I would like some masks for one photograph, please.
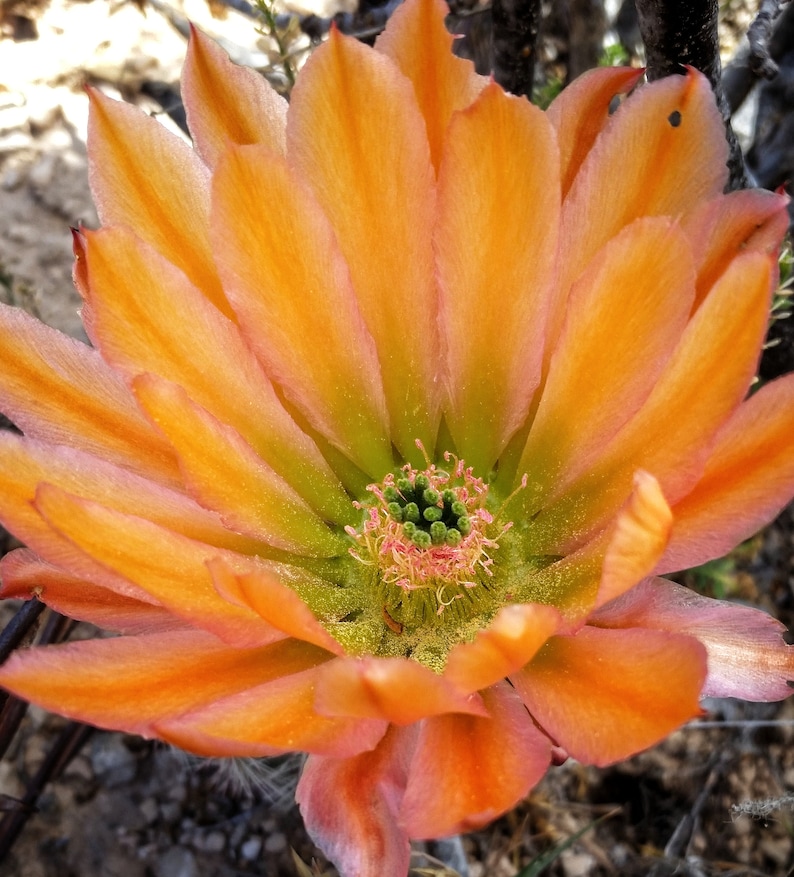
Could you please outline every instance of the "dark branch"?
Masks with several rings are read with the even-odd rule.
[[[495,79],[506,90],[514,94],[531,97],[534,79],[534,73],[541,14],[541,0],[494,0],[492,7],[492,68]]]
[[[774,23],[780,12],[780,0],[762,0],[760,9],[748,31],[748,38],[750,49],[748,61],[751,70],[758,76],[768,79],[774,78],[778,71],[778,66],[772,58],[769,48]]]
[[[94,728],[75,722],[70,722],[61,732],[36,773],[29,782],[24,795],[18,802],[16,807],[6,812],[0,823],[0,863],[4,860],[31,815],[36,812],[37,801],[49,781],[57,779],[72,759],[76,755],[93,732]]]
[[[735,112],[743,102],[757,81],[758,75],[752,70],[750,59],[751,51],[749,40],[745,38],[733,58],[724,70],[722,79],[724,89],[732,111]],[[794,43],[794,4],[789,3],[786,8],[774,23],[772,33],[768,43],[768,51],[772,62],[780,62]]]
[[[27,602],[26,601],[0,634],[0,664],[4,662],[15,649],[22,645],[26,638],[32,638],[36,628],[36,623],[40,614],[44,611],[45,605],[34,598]]]
[[[743,157],[736,137],[730,125],[730,111],[722,88],[718,36],[718,0],[636,0],[640,29],[646,49],[648,79],[653,80],[681,72],[682,65],[692,66],[704,73],[710,82],[725,122],[727,139],[730,150],[728,165],[730,175],[728,189],[739,189],[747,186]]]

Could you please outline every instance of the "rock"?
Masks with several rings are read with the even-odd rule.
[[[216,830],[197,835],[192,844],[200,851],[210,853],[219,853],[226,847],[226,838],[223,832]]]
[[[566,877],[586,877],[592,873],[597,863],[595,859],[591,854],[583,852],[574,852],[567,850],[560,855],[563,870]]]
[[[91,742],[90,753],[89,757],[95,774],[105,787],[109,789],[128,783],[134,779],[136,773],[137,761],[135,757],[124,744],[120,736],[113,734],[101,734],[94,737]]]
[[[282,832],[274,832],[265,839],[264,846],[266,852],[273,854],[278,853],[286,849],[288,844],[287,839]]]
[[[160,810],[157,801],[154,797],[150,797],[143,800],[139,806],[139,808],[141,815],[147,825],[154,823],[160,815]]]
[[[254,861],[259,858],[262,848],[262,839],[258,837],[251,837],[244,842],[240,848],[240,854],[243,859],[247,861]]]
[[[154,877],[199,877],[199,869],[195,858],[192,852],[186,848],[177,846],[170,849],[155,864],[153,869]]]

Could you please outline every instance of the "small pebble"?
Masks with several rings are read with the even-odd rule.
[[[42,189],[50,185],[54,175],[57,162],[57,154],[53,152],[42,154],[42,156],[29,171],[29,180],[32,185],[38,189]]]
[[[137,765],[136,758],[117,735],[105,734],[96,736],[92,739],[89,756],[95,775],[101,780],[104,787],[110,789],[130,782],[135,778]]]
[[[597,861],[592,855],[582,852],[574,852],[566,851],[561,854],[560,858],[563,870],[566,877],[586,877],[592,873]]]
[[[243,859],[250,862],[258,859],[262,849],[262,840],[258,837],[252,837],[245,841],[240,848],[240,854]]]
[[[153,871],[155,877],[199,877],[199,870],[195,857],[189,850],[183,847],[172,847],[155,863]]]
[[[210,853],[218,853],[222,851],[226,844],[226,838],[223,832],[215,830],[204,834],[197,835],[194,840],[194,845],[199,851]]]
[[[160,813],[163,819],[166,824],[173,824],[181,817],[182,807],[178,802],[172,801],[165,801],[160,806]]]
[[[156,800],[152,797],[150,797],[141,802],[139,809],[147,825],[154,823],[158,818],[160,811]]]
[[[281,852],[287,848],[287,839],[283,833],[279,832],[276,832],[269,835],[264,842],[264,847],[267,852],[272,854]]]
[[[69,763],[64,772],[65,776],[86,781],[92,781],[94,778],[93,770],[90,761],[84,754],[80,754]]]

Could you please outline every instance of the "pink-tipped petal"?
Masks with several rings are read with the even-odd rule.
[[[285,160],[263,147],[251,146],[228,150],[214,175],[212,219],[218,266],[230,301],[238,314],[250,344],[272,378],[312,425],[360,466],[377,478],[392,465],[388,418],[375,345],[361,317],[349,273],[331,225],[308,187],[287,165]]]
[[[69,617],[96,625],[104,629],[131,635],[171,630],[185,627],[184,623],[159,605],[112,592],[108,589],[91,583],[70,571],[61,569],[43,561],[27,549],[16,549],[0,559],[0,595],[4,599],[19,599],[28,600],[35,597],[56,611]]]
[[[179,384],[202,406],[224,423],[240,431],[270,466],[287,478],[306,501],[333,520],[350,523],[350,503],[316,447],[286,411],[240,332],[179,270],[127,228],[108,228],[87,234],[87,260],[94,340],[107,362],[131,379],[147,371]],[[173,332],[174,326],[190,326],[189,331]]]
[[[309,835],[338,868],[341,877],[401,877],[408,872],[410,853],[409,838],[398,820],[415,738],[415,729],[391,728],[374,750],[344,759],[309,756],[295,794]]]
[[[488,82],[487,77],[476,75],[472,62],[456,57],[452,52],[453,37],[445,27],[444,19],[449,7],[441,0],[422,0],[418,2],[401,4],[390,17],[385,30],[376,40],[375,49],[390,57],[413,84],[417,101],[425,121],[433,164],[438,172],[448,124],[454,112],[471,104]]]
[[[338,659],[325,666],[318,676],[317,708],[322,714],[384,719],[397,725],[409,725],[425,717],[452,712],[480,715],[488,715],[479,695],[461,692],[445,679],[422,665],[408,659],[366,657]]]
[[[330,657],[326,652],[295,640],[287,640],[282,647],[285,660],[263,667],[263,684],[255,685],[175,718],[156,723],[156,733],[173,744],[201,755],[221,754],[242,757],[276,755],[296,750],[343,758],[373,748],[385,733],[385,722],[341,717],[329,717],[318,714],[314,707],[317,667]]]
[[[566,201],[563,221],[567,232],[577,241],[575,262],[582,267],[602,245],[628,223],[641,216],[667,215],[675,217],[723,191],[727,178],[727,149],[723,122],[706,77],[690,67],[685,75],[667,77],[638,89],[616,112],[591,149]]]
[[[574,181],[564,205],[562,217],[562,235],[565,240],[576,241],[562,264],[552,329],[555,333],[564,312],[567,290],[597,251],[622,228],[641,216],[667,215],[675,218],[723,191],[727,178],[727,146],[723,122],[705,76],[690,67],[685,75],[667,77],[640,88],[624,102],[595,141]]]
[[[581,166],[600,133],[610,120],[612,101],[618,95],[628,93],[639,81],[645,72],[641,69],[623,68],[598,68],[586,72],[567,85],[552,102],[547,111],[548,118],[556,129],[560,154],[562,197],[566,196]]]
[[[516,691],[504,681],[481,693],[490,717],[451,714],[429,718],[420,725],[401,812],[402,821],[411,837],[437,837],[480,828],[514,806],[542,777],[550,765],[551,743],[534,725]]]
[[[670,544],[659,566],[660,573],[699,565],[724,554],[770,521],[794,495],[794,454],[790,445],[794,431],[794,375],[788,375],[763,387],[740,407],[719,433],[701,478],[690,493],[673,507],[674,523]]]
[[[794,648],[783,640],[784,625],[760,610],[704,597],[665,579],[652,579],[644,582],[594,613],[590,623],[607,628],[629,627],[667,631],[689,635],[700,641],[706,649],[708,672],[701,696],[734,697],[755,701],[778,701],[791,695],[794,684]]]
[[[412,86],[390,58],[334,31],[307,62],[292,93],[287,130],[289,164],[309,183],[335,233],[348,266],[364,320],[374,340],[378,354],[394,443],[406,459],[422,462],[415,444],[417,439],[432,448],[440,419],[439,350],[432,238],[435,215],[435,183],[425,125]]]
[[[291,485],[262,460],[236,430],[220,422],[200,406],[195,404],[180,386],[144,373],[132,381],[141,408],[174,446],[187,488],[201,505],[217,513],[229,528],[277,547],[303,554],[317,556],[336,556],[344,551],[344,543],[295,492]]]
[[[673,522],[673,516],[656,479],[647,472],[639,471],[635,474],[633,491],[627,503],[618,515],[605,555],[596,606],[602,605],[634,586],[654,570],[668,543]]]
[[[682,218],[681,226],[690,241],[698,274],[695,307],[699,305],[734,258],[741,253],[749,250],[770,254],[776,254],[789,225],[786,197],[763,190],[741,190],[718,196],[699,205],[690,213]]]
[[[559,613],[554,607],[535,604],[519,604],[502,607],[488,627],[479,632],[473,642],[459,644],[451,650],[444,672],[444,677],[465,693],[484,689],[503,679],[529,662],[547,639],[559,629],[561,621]]]
[[[167,259],[183,271],[198,288],[228,317],[231,313],[213,263],[209,233],[209,173],[198,156],[189,145],[167,130],[157,121],[131,105],[110,99],[97,90],[90,89],[91,109],[88,132],[89,175],[93,196],[103,225],[123,225],[134,229]]]
[[[447,365],[445,417],[458,453],[479,471],[489,471],[510,437],[525,420],[531,397],[539,381],[548,288],[552,282],[556,252],[560,201],[557,179],[557,151],[552,128],[542,112],[522,98],[506,95],[494,82],[485,89],[471,107],[456,114],[449,127],[439,178],[438,220],[435,239],[441,298],[441,330]],[[532,156],[531,164],[521,156]]]
[[[69,717],[105,728],[154,737],[154,723],[239,691],[244,691],[289,668],[292,654],[288,642],[249,649],[229,648],[212,635],[198,631],[176,630],[162,633],[85,641],[56,646],[16,651],[0,669],[0,684],[20,697]]]
[[[0,384],[0,408],[26,435],[83,450],[132,470],[171,484],[179,482],[178,468],[172,451],[141,414],[123,380],[104,363],[97,351],[41,323],[20,309],[0,304],[0,355],[3,365],[3,378]]]
[[[191,35],[181,81],[181,95],[184,102],[188,124],[197,152],[208,166],[214,167],[229,142],[240,145],[262,143],[283,155],[286,147],[286,127],[287,101],[272,88],[258,71],[231,62],[226,52],[199,30],[191,25]]]
[[[583,762],[602,766],[628,757],[658,742],[686,721],[699,714],[698,698],[706,676],[706,651],[694,637],[643,629],[609,630],[586,627],[573,636],[551,638],[527,667],[511,676],[511,680],[539,726],[572,756]]]

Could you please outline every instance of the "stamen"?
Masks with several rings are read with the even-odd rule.
[[[487,509],[488,486],[460,459],[448,452],[443,456],[451,471],[440,468],[430,461],[421,443],[416,443],[426,458],[427,468],[420,472],[407,463],[398,473],[389,473],[381,484],[370,484],[367,489],[375,496],[372,505],[355,504],[366,513],[361,529],[345,528],[357,543],[350,549],[352,556],[364,564],[377,566],[381,585],[400,589],[404,596],[396,601],[405,605],[411,592],[428,590],[434,595],[439,615],[467,590],[485,583],[492,575],[493,553],[498,547],[498,539],[511,527],[511,523],[495,524],[495,518]]]

